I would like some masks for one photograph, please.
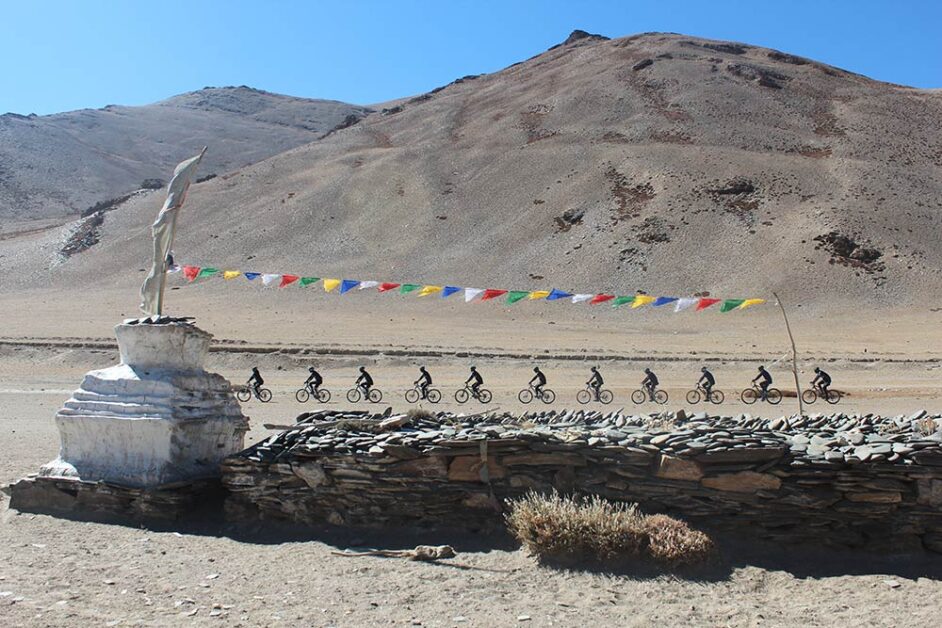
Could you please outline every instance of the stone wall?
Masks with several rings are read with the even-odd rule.
[[[532,490],[600,495],[613,500],[636,502],[647,512],[667,512],[706,528],[728,529],[775,541],[803,541],[904,552],[919,548],[942,551],[942,416],[883,417],[835,415],[770,419],[674,414],[640,416],[575,412],[522,415],[436,416],[418,419],[335,412],[304,415],[296,426],[225,460],[222,481],[228,490],[227,515],[234,519],[258,518],[305,524],[412,525],[486,527],[500,524],[506,501]]]

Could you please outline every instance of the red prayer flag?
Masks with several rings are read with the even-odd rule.
[[[191,282],[195,280],[201,271],[201,267],[188,266],[184,266],[183,269],[184,276]]]
[[[299,280],[300,277],[296,275],[284,274],[279,285],[280,288],[286,287],[292,283]]]
[[[399,287],[402,284],[396,283],[381,283],[378,288],[378,292],[383,292],[393,290]]]
[[[486,289],[483,293],[480,300],[484,301],[498,297],[504,295],[509,291],[500,289]]]
[[[700,311],[705,309],[721,301],[721,299],[711,298],[701,298],[698,303],[695,311]]]
[[[597,294],[590,302],[590,304],[597,304],[605,302],[614,299],[614,295],[604,294]]]

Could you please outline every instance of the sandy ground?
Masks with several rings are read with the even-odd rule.
[[[69,521],[9,511],[3,501],[0,528],[0,612],[7,625],[150,625],[191,624],[356,626],[371,625],[633,625],[667,624],[752,626],[835,625],[936,625],[942,575],[938,560],[927,556],[888,558],[737,544],[724,538],[722,562],[699,575],[667,576],[641,572],[614,574],[544,568],[505,539],[392,530],[379,533],[330,528],[287,537],[283,531],[236,532],[217,527],[177,532]],[[682,400],[704,360],[713,366],[728,399],[716,412],[784,415],[795,411],[794,398],[775,408],[743,407],[731,393],[743,387],[760,360],[771,366],[782,389],[788,383],[782,330],[770,312],[730,319],[634,317],[632,326],[601,309],[594,319],[524,317],[499,307],[492,318],[437,310],[387,310],[381,328],[374,324],[380,309],[336,309],[326,300],[316,309],[251,296],[221,315],[226,293],[204,293],[202,307],[175,293],[176,303],[200,312],[200,323],[221,340],[209,366],[236,382],[244,380],[251,365],[258,364],[275,394],[273,402],[245,404],[252,423],[249,443],[267,436],[264,423],[287,424],[304,408],[292,398],[310,362],[320,365],[338,408],[359,364],[368,364],[395,411],[407,408],[402,396],[421,362],[428,366],[445,396],[441,409],[458,409],[451,397],[474,360],[495,394],[494,408],[520,410],[516,397],[538,359],[560,399],[552,408],[571,407],[591,364],[598,363],[617,398],[610,408],[627,407],[644,365],[653,365],[671,396],[667,409],[689,408]],[[59,443],[52,416],[87,370],[115,362],[110,332],[119,295],[83,302],[72,315],[51,316],[41,302],[54,295],[3,298],[0,311],[7,321],[0,344],[0,482],[14,481],[54,457]],[[844,411],[899,413],[942,407],[938,314],[928,312],[906,319],[844,318],[795,315],[803,350],[803,384],[813,364],[822,359],[848,397],[838,408]],[[420,543],[451,543],[460,555],[445,565],[428,565],[398,559],[337,557],[330,551],[355,546],[408,548]],[[419,350],[434,354],[420,357],[408,354]]]

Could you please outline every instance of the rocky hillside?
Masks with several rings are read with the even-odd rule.
[[[80,213],[96,203],[113,199],[145,186],[160,187],[176,163],[193,154],[203,145],[214,146],[203,168],[203,175],[224,173],[316,139],[351,116],[362,117],[369,109],[334,101],[294,98],[244,87],[208,88],[142,107],[109,106],[96,110],[83,110],[45,116],[8,114],[0,115],[0,221],[54,218]]]
[[[774,288],[804,300],[895,303],[942,295],[940,236],[942,226],[942,94],[883,83],[814,61],[766,48],[667,34],[645,34],[612,40],[577,32],[562,45],[493,74],[468,77],[374,113],[355,125],[193,189],[175,248],[179,259],[267,271],[417,281],[441,281],[531,289],[548,285],[624,293],[638,289],[679,294],[767,295]],[[99,243],[56,271],[79,281],[119,281],[121,265],[139,267],[149,254],[144,230],[162,200],[155,195],[107,216]],[[101,259],[117,260],[113,271],[100,269]],[[211,154],[227,153],[224,147],[210,145]]]

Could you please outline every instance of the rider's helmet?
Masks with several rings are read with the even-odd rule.
[[[538,367],[534,367],[534,372],[539,372],[539,368]]]
[[[819,367],[815,367],[814,370],[815,373],[819,373],[820,372],[820,368]]]
[[[424,365],[419,367],[419,370],[423,372],[426,371],[426,367]]]
[[[471,367],[470,365],[470,370],[472,371],[476,371],[476,367],[472,365]]]
[[[316,369],[312,366],[310,367],[309,368],[309,372],[313,373],[315,370]]]
[[[645,368],[644,371],[646,374],[650,374],[651,372],[650,368]]]
[[[594,372],[596,372],[598,371],[598,367],[594,366],[589,369]]]
[[[763,366],[759,366],[758,369],[760,371],[762,371],[766,368]]]
[[[701,369],[702,372],[707,372],[707,370],[708,370],[706,366],[703,366]]]
[[[360,372],[365,372],[365,368],[364,366],[360,366],[359,369]]]

